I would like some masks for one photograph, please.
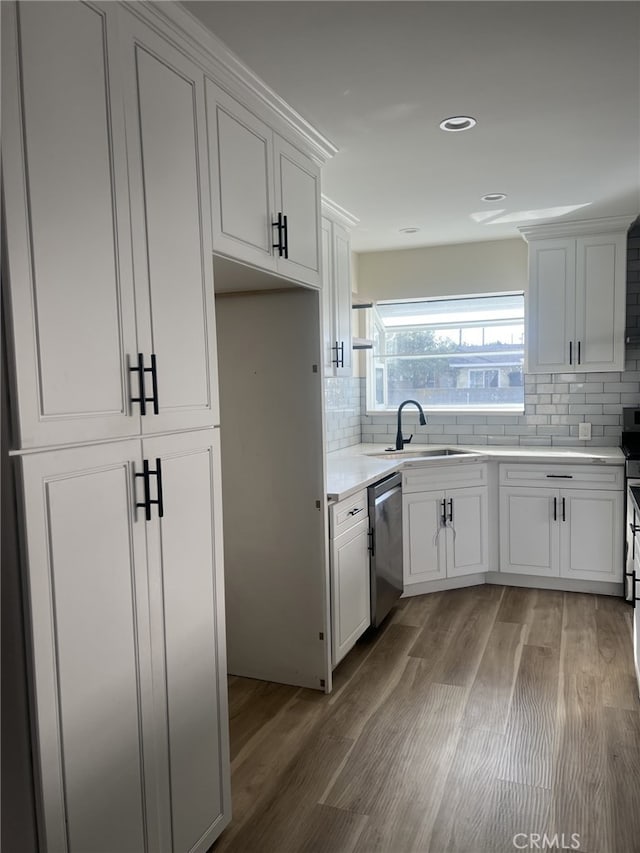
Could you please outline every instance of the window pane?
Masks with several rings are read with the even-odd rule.
[[[375,366],[375,400],[368,400],[369,409],[394,409],[405,399],[414,398],[427,407],[445,409],[501,409],[519,410],[523,409],[524,301],[522,294],[512,295],[377,303],[373,354],[369,359],[370,370]]]

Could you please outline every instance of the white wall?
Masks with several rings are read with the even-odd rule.
[[[449,245],[357,254],[357,273],[358,289],[361,294],[376,300],[380,299],[459,295],[525,290],[527,282],[527,245],[522,238],[505,240]]]

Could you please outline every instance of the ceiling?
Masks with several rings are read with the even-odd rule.
[[[518,224],[629,214],[630,222],[640,211],[640,4],[636,2],[516,2],[435,2],[431,0],[362,2],[298,0],[286,2],[215,2],[200,0],[183,4],[282,97],[336,145],[340,151],[323,169],[323,193],[361,219],[352,236],[352,248],[358,252],[518,237]],[[439,121],[453,115],[472,115],[478,124],[467,132],[446,133],[439,129]],[[480,197],[493,192],[507,193],[506,201],[486,203]],[[404,226],[421,229],[411,236],[398,232]]]

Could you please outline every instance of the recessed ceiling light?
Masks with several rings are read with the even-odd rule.
[[[507,196],[503,193],[490,193],[483,196],[481,200],[488,202],[495,202],[504,200]]]
[[[440,129],[446,131],[457,132],[467,130],[472,128],[476,125],[476,121],[474,118],[467,116],[453,116],[441,121],[439,125]]]
[[[417,227],[405,227],[399,229],[400,234],[401,233],[408,234],[413,234],[419,232],[420,229]]]

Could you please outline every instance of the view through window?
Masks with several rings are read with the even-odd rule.
[[[522,411],[524,406],[523,370],[524,354],[524,294],[508,294],[440,299],[389,301],[378,302],[373,309],[373,345],[368,364],[367,406],[369,411],[395,410],[403,400],[414,399],[430,410],[453,411]]]

